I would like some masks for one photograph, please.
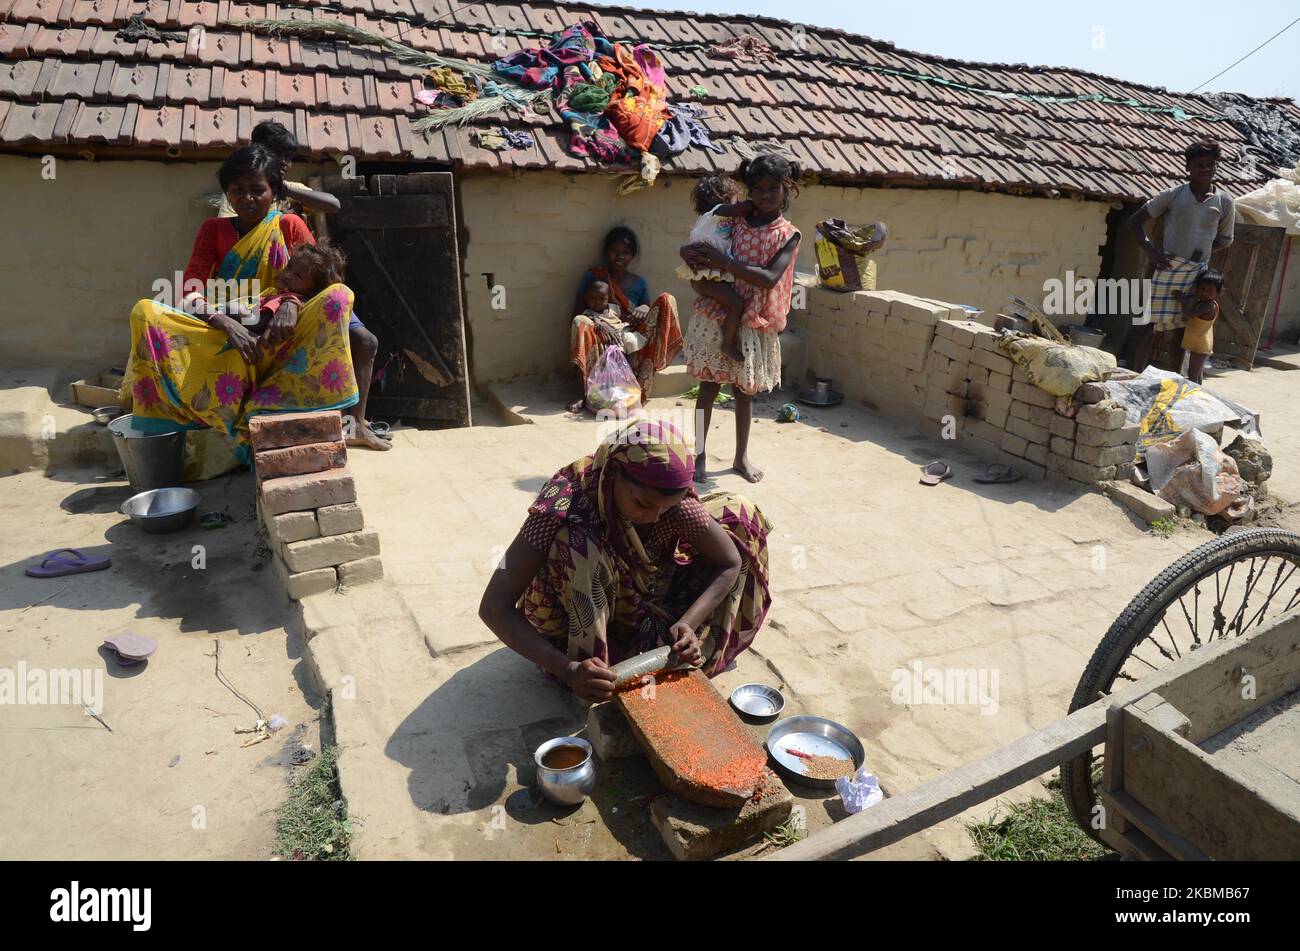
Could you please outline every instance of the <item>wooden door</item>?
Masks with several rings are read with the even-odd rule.
[[[1254,365],[1262,329],[1266,320],[1274,277],[1281,258],[1285,235],[1285,228],[1236,223],[1233,245],[1214,253],[1210,265],[1224,274],[1225,284],[1220,296],[1220,317],[1214,329],[1214,348],[1216,356],[1228,357],[1235,363],[1249,369]]]
[[[444,172],[414,172],[409,174],[326,179],[325,187],[340,199],[340,211],[329,219],[331,239],[342,247],[348,258],[348,283],[355,293],[357,315],[380,341],[368,403],[370,418],[419,420],[446,427],[471,425],[469,383],[461,292],[461,271],[456,232],[452,175]]]

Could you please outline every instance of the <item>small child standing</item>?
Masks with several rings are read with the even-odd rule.
[[[1193,295],[1180,295],[1182,308],[1186,323],[1181,345],[1189,354],[1188,378],[1198,384],[1202,384],[1207,357],[1213,353],[1213,328],[1220,309],[1218,299],[1224,280],[1223,276],[1218,270],[1208,269],[1196,278]]]
[[[715,175],[702,178],[692,190],[692,202],[699,217],[690,232],[688,244],[706,244],[730,256],[734,218],[747,216],[753,212],[753,204],[750,200],[739,201],[740,183],[733,178]],[[730,359],[741,363],[744,358],[736,340],[745,303],[734,288],[735,276],[716,268],[692,268],[682,263],[676,270],[678,278],[689,281],[697,293],[722,305],[726,313],[723,323],[722,351]]]

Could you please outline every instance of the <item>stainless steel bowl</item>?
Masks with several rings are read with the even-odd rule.
[[[768,734],[766,744],[770,757],[782,776],[798,783],[815,788],[834,788],[835,781],[808,777],[803,770],[803,760],[785,751],[791,747],[812,755],[825,755],[843,759],[851,759],[855,772],[865,763],[865,750],[860,740],[847,728],[835,722],[821,717],[802,715],[784,719],[773,725]]]
[[[783,711],[786,701],[781,692],[773,687],[757,683],[752,683],[736,687],[730,694],[730,702],[734,709],[743,716],[762,722],[773,719]]]
[[[183,487],[167,487],[145,491],[132,496],[121,505],[120,512],[130,518],[131,522],[149,533],[161,534],[177,531],[190,524],[201,501],[201,494],[195,490]]]
[[[91,410],[92,415],[99,424],[107,426],[113,420],[125,414],[126,410],[120,406],[113,406],[109,405],[95,408]]]
[[[554,804],[568,806],[580,804],[593,790],[595,783],[595,769],[592,757],[593,749],[587,741],[578,737],[564,736],[547,741],[537,748],[535,755],[538,786],[543,796]],[[587,757],[575,766],[563,769],[557,769],[545,766],[542,761],[548,752],[560,746],[575,746],[585,751]]]

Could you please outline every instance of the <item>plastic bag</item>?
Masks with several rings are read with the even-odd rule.
[[[1128,423],[1141,425],[1136,447],[1138,454],[1143,456],[1153,444],[1174,438],[1184,431],[1194,429],[1213,431],[1229,423],[1252,437],[1259,434],[1254,412],[1248,408],[1212,392],[1176,373],[1149,367],[1136,377],[1128,380],[1109,380],[1106,384],[1108,395],[1125,408]]]
[[[835,786],[847,813],[856,814],[871,806],[883,801],[884,796],[876,776],[869,772],[865,763],[852,777],[841,777],[835,780]]]
[[[1250,509],[1247,483],[1239,475],[1235,459],[1222,452],[1213,438],[1200,430],[1190,429],[1173,439],[1153,444],[1147,449],[1146,464],[1152,488],[1158,496],[1175,505],[1185,505],[1208,516],[1222,514],[1229,518],[1240,518]]]
[[[998,346],[1016,362],[1035,386],[1056,397],[1072,396],[1083,383],[1104,380],[1110,371],[1116,369],[1116,360],[1112,354],[1089,347],[1056,343],[1043,338],[1024,334],[1006,334],[998,340]]]
[[[608,345],[589,373],[586,386],[586,399],[588,407],[594,412],[612,411],[620,415],[629,415],[640,405],[641,395],[639,384],[621,348],[615,345]]]

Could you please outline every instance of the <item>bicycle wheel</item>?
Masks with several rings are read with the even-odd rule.
[[[1236,637],[1274,619],[1300,605],[1300,534],[1276,529],[1250,529],[1233,532],[1206,543],[1183,555],[1145,586],[1116,619],[1093,654],[1077,686],[1068,711],[1072,712],[1132,683],[1217,640]],[[1092,823],[1102,761],[1101,746],[1060,765],[1062,791],[1072,817],[1093,838],[1101,841]]]

